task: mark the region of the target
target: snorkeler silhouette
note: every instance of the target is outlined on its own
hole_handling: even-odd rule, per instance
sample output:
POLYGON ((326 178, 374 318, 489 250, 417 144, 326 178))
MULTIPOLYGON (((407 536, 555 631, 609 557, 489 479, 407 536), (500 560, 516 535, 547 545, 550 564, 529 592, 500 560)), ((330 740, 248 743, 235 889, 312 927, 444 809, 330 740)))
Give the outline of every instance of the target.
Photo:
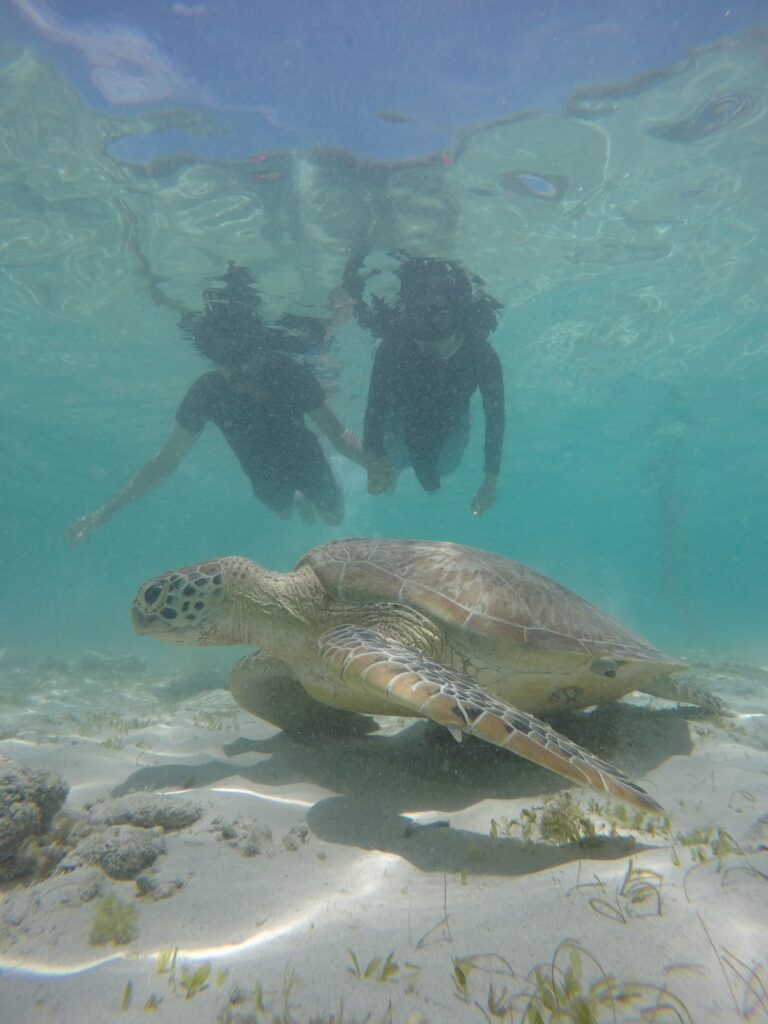
POLYGON ((106 505, 76 521, 66 535, 73 546, 83 542, 118 511, 142 498, 171 474, 198 439, 207 421, 216 423, 251 482, 255 498, 283 518, 290 518, 295 511, 310 522, 316 511, 325 522, 335 525, 342 521, 344 510, 343 494, 316 435, 304 422, 307 415, 342 455, 363 465, 360 440, 343 426, 326 401, 322 387, 311 370, 284 353, 310 350, 324 341, 325 322, 309 317, 284 316, 274 325, 267 325, 258 311, 262 299, 252 286, 249 271, 230 262, 221 288, 205 290, 203 311, 183 313, 178 324, 184 334, 191 339, 198 352, 212 361, 216 367, 193 382, 177 409, 175 427, 160 449, 106 505))
POLYGON ((425 491, 439 490, 442 476, 458 467, 470 436, 470 398, 479 387, 485 413, 485 465, 483 482, 471 500, 472 515, 483 515, 495 502, 505 423, 504 382, 500 359, 487 338, 497 324, 498 302, 485 292, 482 281, 454 260, 412 256, 396 251, 399 298, 391 303, 374 294, 369 301, 365 296, 365 281, 377 272, 364 270, 365 253, 354 253, 346 265, 343 282, 353 301, 358 323, 382 339, 375 355, 364 419, 363 448, 368 474, 368 492, 375 495, 394 490, 399 471, 410 464, 425 491))

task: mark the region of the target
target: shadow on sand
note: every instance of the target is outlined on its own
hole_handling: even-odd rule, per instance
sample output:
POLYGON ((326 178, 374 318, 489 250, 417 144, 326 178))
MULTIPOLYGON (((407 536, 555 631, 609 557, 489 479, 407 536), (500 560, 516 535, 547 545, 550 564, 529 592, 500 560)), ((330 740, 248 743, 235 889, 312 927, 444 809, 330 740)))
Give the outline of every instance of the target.
MULTIPOLYGON (((580 859, 617 859, 642 848, 629 838, 604 839, 589 847, 530 844, 514 839, 492 840, 488 835, 451 828, 448 822, 418 823, 407 815, 419 811, 456 812, 486 799, 530 800, 532 804, 565 786, 563 779, 527 761, 471 738, 457 744, 446 730, 419 720, 394 736, 337 737, 302 744, 282 732, 263 740, 240 739, 224 748, 229 757, 253 752, 264 757, 247 767, 216 759, 201 763, 172 763, 139 768, 112 792, 116 796, 127 792, 210 787, 235 774, 259 787, 283 786, 307 781, 338 794, 318 801, 307 813, 307 823, 317 837, 332 843, 396 853, 422 870, 517 875, 580 859)), ((603 706, 591 712, 567 716, 553 723, 564 735, 638 778, 668 759, 692 751, 687 722, 703 714, 694 708, 659 710, 618 703, 603 706)))

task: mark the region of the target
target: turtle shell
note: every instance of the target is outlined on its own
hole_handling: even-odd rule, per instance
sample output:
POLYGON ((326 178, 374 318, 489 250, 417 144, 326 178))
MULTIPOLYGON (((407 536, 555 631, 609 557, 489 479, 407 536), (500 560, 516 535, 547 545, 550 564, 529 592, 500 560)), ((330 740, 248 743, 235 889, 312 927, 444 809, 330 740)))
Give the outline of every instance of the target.
POLYGON ((400 603, 416 609, 450 634, 462 633, 465 641, 501 651, 524 648, 532 652, 599 657, 658 663, 670 667, 681 663, 652 646, 646 640, 557 582, 505 556, 449 542, 355 538, 323 544, 307 553, 298 566, 311 566, 330 597, 349 604, 400 603))

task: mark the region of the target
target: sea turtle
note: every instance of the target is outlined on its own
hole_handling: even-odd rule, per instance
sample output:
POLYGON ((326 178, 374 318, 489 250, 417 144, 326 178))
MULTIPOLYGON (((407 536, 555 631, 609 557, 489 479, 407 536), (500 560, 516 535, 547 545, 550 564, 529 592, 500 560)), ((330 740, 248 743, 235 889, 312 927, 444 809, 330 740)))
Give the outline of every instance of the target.
POLYGON ((237 662, 230 677, 231 692, 243 708, 290 732, 308 719, 319 726, 349 712, 426 717, 448 728, 458 740, 466 732, 508 749, 583 786, 590 786, 655 813, 660 805, 619 770, 587 752, 535 717, 536 713, 589 706, 618 699, 634 690, 721 711, 719 699, 674 677, 684 666, 555 581, 503 556, 449 542, 358 538, 329 542, 313 549, 288 573, 274 573, 241 556, 223 557, 162 574, 141 585, 131 610, 135 630, 167 641, 197 645, 254 644, 261 650, 237 662))

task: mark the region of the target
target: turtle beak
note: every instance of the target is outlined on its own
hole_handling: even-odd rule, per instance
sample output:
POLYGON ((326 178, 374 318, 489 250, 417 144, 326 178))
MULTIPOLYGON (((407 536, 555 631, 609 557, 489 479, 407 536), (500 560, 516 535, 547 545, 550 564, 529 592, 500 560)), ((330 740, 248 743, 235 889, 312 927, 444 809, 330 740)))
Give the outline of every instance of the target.
POLYGON ((150 623, 154 616, 148 616, 134 603, 131 613, 133 628, 138 635, 143 635, 151 631, 150 623))
POLYGON ((174 642, 183 642, 180 635, 180 631, 160 615, 154 612, 146 612, 139 607, 136 601, 132 608, 131 615, 133 627, 136 633, 140 635, 151 635, 158 639, 174 642))
POLYGON ((142 610, 135 602, 131 612, 132 623, 135 632, 140 635, 152 635, 159 639, 174 640, 172 633, 175 627, 159 614, 142 610))
POLYGON ((147 635, 162 641, 178 644, 197 644, 202 642, 200 629, 185 625, 179 625, 169 621, 161 615, 154 612, 147 613, 134 603, 131 613, 133 627, 136 633, 143 636, 147 635))

